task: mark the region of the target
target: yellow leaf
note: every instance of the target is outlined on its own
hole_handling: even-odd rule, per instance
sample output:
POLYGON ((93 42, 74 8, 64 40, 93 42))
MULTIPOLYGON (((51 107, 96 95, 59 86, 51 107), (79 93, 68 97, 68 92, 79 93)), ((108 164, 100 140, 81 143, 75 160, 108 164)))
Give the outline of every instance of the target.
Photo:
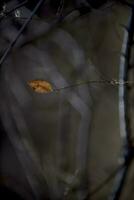
POLYGON ((51 84, 49 82, 42 80, 30 80, 32 81, 28 81, 28 84, 35 92, 40 93, 48 93, 53 91, 51 84))

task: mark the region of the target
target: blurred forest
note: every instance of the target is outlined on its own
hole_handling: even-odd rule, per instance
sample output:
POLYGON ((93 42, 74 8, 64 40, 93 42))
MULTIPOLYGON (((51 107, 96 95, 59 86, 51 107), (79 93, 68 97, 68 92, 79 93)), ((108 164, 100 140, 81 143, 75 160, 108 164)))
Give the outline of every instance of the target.
MULTIPOLYGON (((120 54, 122 46, 124 34, 124 30, 122 25, 127 25, 130 14, 130 8, 124 5, 119 1, 92 1, 50 0, 43 3, 38 10, 2 63, 0 77, 0 105, 1 127, 0 168, 0 175, 1 179, 0 183, 5 185, 21 195, 23 199, 30 200, 36 199, 41 200, 49 199, 56 200, 107 200, 112 188, 114 178, 111 178, 100 190, 95 190, 104 180, 116 171, 120 162, 119 158, 121 154, 121 146, 122 142, 120 137, 118 105, 118 86, 98 83, 90 84, 84 84, 74 87, 62 88, 82 82, 92 80, 118 80, 120 60, 120 54), (40 94, 32 90, 27 83, 32 80, 44 80, 49 82, 53 88, 57 88, 60 90, 52 92, 40 94)), ((8 0, 0 2, 0 55, 2 56, 9 45, 15 38, 21 28, 31 14, 38 1, 28 1, 8 0)), ((123 200, 133 200, 134 177, 132 171, 125 188, 123 200)))

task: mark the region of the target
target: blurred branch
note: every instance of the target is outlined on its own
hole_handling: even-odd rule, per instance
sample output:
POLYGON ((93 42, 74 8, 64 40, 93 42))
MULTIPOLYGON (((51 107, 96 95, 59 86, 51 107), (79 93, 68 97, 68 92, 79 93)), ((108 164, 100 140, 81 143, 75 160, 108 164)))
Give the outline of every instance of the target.
MULTIPOLYGON (((24 47, 24 46, 36 41, 39 39, 42 39, 40 38, 44 37, 45 34, 49 33, 49 31, 50 31, 55 27, 59 25, 61 23, 63 23, 67 21, 68 19, 68 21, 72 20, 72 17, 74 20, 74 17, 78 17, 80 16, 80 12, 76 9, 73 9, 67 13, 63 16, 59 18, 59 17, 54 20, 53 19, 53 23, 52 21, 50 25, 49 23, 49 27, 44 31, 38 35, 34 35, 32 38, 32 36, 24 41, 23 42, 20 47, 24 47)), ((42 19, 37 19, 40 20, 42 19)), ((43 19, 42 21, 44 21, 43 19)))

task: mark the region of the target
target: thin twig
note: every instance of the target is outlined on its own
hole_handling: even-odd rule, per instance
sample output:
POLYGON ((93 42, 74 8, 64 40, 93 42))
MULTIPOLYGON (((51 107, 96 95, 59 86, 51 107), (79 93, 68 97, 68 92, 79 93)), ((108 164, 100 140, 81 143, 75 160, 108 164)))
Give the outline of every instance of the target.
POLYGON ((42 3, 46 1, 47 0, 40 0, 36 5, 31 14, 28 18, 24 23, 20 29, 17 35, 12 42, 11 42, 3 55, 0 60, 0 65, 2 65, 6 58, 9 53, 19 38, 26 27, 30 22, 34 15, 41 5, 42 3))
POLYGON ((3 12, 1 18, 0 16, 0 20, 1 20, 9 15, 16 10, 22 7, 26 4, 27 4, 28 0, 25 0, 25 1, 17 5, 17 6, 10 10, 6 12, 3 12))

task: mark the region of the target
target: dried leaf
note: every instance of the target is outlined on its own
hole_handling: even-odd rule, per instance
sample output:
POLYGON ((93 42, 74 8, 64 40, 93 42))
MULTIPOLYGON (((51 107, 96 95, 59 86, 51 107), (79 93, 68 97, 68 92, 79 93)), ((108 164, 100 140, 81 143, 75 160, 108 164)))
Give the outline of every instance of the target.
POLYGON ((28 84, 35 92, 40 93, 48 93, 53 91, 51 84, 49 82, 42 80, 30 80, 32 81, 28 81, 28 84))

